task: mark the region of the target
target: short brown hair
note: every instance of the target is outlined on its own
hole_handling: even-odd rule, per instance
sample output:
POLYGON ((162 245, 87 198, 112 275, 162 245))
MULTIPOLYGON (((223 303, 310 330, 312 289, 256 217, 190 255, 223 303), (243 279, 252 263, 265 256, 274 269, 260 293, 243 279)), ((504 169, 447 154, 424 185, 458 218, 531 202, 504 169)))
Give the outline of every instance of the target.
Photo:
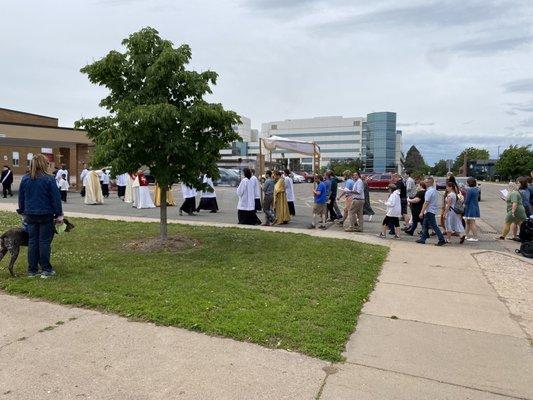
POLYGON ((476 187, 477 185, 476 179, 472 177, 469 177, 467 180, 467 185, 470 187, 476 187))

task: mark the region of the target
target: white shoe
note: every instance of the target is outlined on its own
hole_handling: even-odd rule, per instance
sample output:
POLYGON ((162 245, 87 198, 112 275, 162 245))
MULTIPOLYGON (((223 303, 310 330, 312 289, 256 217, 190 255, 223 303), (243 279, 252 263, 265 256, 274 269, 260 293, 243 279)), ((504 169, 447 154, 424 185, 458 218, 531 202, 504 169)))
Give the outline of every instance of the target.
POLYGON ((477 242, 480 241, 476 238, 467 238, 466 241, 473 242, 477 242))
POLYGON ((368 218, 368 222, 371 222, 372 220, 373 215, 369 215, 368 218))

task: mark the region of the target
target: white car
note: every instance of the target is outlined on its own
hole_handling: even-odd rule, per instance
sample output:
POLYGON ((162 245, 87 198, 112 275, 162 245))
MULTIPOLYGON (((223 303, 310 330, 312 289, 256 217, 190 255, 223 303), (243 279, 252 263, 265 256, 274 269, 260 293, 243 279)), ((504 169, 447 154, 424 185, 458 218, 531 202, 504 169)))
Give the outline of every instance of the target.
POLYGON ((301 175, 294 173, 292 173, 292 177, 293 183, 304 183, 305 181, 305 177, 301 175))

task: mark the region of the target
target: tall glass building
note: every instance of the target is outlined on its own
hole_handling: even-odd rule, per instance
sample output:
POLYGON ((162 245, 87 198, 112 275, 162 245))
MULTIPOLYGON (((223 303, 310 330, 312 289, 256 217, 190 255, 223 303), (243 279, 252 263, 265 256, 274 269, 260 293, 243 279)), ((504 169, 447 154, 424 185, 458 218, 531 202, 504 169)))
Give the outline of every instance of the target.
POLYGON ((396 113, 392 112, 378 112, 367 114, 366 123, 363 123, 362 134, 363 159, 365 163, 365 171, 380 172, 393 172, 397 170, 398 163, 397 156, 397 141, 396 118, 396 113))

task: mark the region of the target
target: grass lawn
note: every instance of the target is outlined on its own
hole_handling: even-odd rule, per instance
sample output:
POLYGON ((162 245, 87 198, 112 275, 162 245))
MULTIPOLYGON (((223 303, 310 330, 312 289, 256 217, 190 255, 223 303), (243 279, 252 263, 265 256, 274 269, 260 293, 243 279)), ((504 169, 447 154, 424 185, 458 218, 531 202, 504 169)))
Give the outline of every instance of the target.
MULTIPOLYGON (((0 273, 0 288, 9 293, 16 293, 62 303, 108 311, 139 320, 153 321, 158 324, 176 326, 251 342, 269 347, 289 349, 327 360, 339 361, 347 338, 353 330, 361 307, 371 291, 387 252, 385 247, 368 245, 346 240, 326 239, 287 233, 264 232, 231 228, 197 227, 169 225, 169 234, 184 234, 202 241, 202 246, 178 252, 134 253, 124 249, 123 243, 136 239, 158 235, 159 224, 136 223, 83 219, 70 219, 76 226, 73 232, 54 238, 52 262, 59 275, 49 280, 23 278, 27 266, 26 251, 22 251, 15 267, 20 276, 14 279, 8 275, 6 259, 2 261, 0 273)), ((14 213, 0 213, 0 231, 20 225, 20 220, 14 213)))

